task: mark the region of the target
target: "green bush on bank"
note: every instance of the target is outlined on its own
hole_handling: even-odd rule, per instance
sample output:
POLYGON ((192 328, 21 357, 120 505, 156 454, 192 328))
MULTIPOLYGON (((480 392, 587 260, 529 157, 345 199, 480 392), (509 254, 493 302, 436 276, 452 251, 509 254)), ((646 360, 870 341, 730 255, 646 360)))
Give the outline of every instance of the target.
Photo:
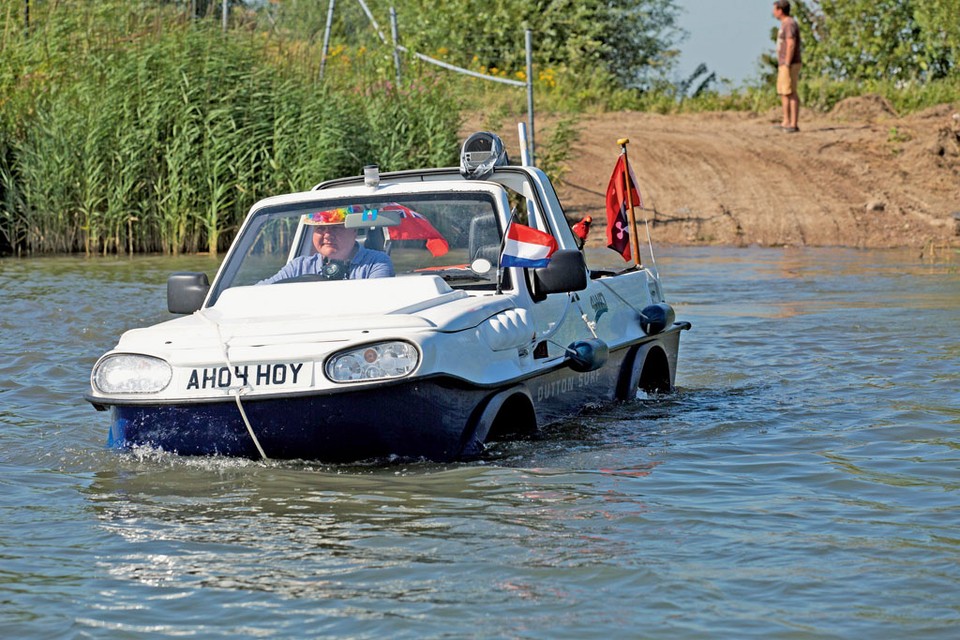
MULTIPOLYGON (((460 111, 446 92, 427 79, 402 90, 386 85, 318 84, 312 70, 283 65, 284 52, 256 35, 225 36, 212 26, 175 23, 124 38, 96 36, 83 42, 83 54, 66 60, 60 56, 60 32, 75 33, 53 20, 50 33, 23 40, 15 55, 0 63, 0 105, 0 244, 18 252, 215 252, 225 248, 252 202, 267 195, 308 189, 324 178, 358 174, 363 164, 378 163, 386 170, 416 165, 455 164, 460 111)), ((369 77, 377 71, 354 69, 358 76, 369 77)), ((359 59, 354 67, 370 63, 359 59)))
MULTIPOLYGON (((740 86, 723 85, 709 88, 694 96, 684 96, 677 83, 659 82, 644 90, 617 88, 610 77, 600 72, 585 78, 562 68, 547 69, 549 82, 535 81, 536 109, 541 113, 577 115, 625 110, 649 112, 664 114, 721 111, 761 112, 781 107, 775 88, 775 75, 740 86)), ((799 91, 803 108, 826 113, 843 99, 870 94, 885 97, 900 115, 907 115, 936 105, 960 102, 960 78, 953 77, 935 80, 906 82, 882 81, 853 81, 801 75, 799 91)), ((522 114, 525 110, 525 95, 520 91, 495 87, 484 91, 482 111, 503 114, 522 114)))
POLYGON ((801 82, 801 99, 807 107, 828 113, 842 99, 872 94, 878 95, 888 100, 899 115, 906 115, 940 104, 960 102, 960 81, 953 79, 947 79, 919 82, 870 81, 866 82, 835 81, 825 78, 816 78, 801 82))

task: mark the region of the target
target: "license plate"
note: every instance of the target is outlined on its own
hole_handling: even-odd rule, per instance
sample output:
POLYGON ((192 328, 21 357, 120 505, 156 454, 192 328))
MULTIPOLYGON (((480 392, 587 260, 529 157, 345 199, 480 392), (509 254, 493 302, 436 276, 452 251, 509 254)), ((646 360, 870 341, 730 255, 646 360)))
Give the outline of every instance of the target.
POLYGON ((252 387, 256 389, 278 389, 308 387, 312 384, 312 364, 303 362, 282 362, 274 363, 197 368, 192 369, 187 377, 186 391, 200 391, 208 389, 224 389, 238 387, 252 387))

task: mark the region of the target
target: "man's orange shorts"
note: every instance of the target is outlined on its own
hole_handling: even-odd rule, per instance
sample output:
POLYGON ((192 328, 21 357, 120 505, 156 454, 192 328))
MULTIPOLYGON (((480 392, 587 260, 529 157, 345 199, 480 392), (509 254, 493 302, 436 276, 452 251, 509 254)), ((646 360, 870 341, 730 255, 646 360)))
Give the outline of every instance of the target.
POLYGON ((778 66, 777 89, 778 95, 789 95, 797 92, 800 70, 802 65, 798 63, 788 66, 784 65, 778 66))

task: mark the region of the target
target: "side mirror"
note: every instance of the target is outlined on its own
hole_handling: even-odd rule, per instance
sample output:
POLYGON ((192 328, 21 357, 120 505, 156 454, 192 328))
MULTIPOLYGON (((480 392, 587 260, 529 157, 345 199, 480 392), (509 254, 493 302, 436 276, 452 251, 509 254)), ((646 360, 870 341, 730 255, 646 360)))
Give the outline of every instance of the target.
POLYGON ((567 249, 554 252, 547 267, 530 270, 530 281, 532 297, 536 301, 543 300, 548 294, 578 291, 586 289, 588 283, 585 259, 583 253, 578 250, 567 249))
POLYGON ((167 303, 169 312, 179 314, 190 314, 200 309, 208 293, 210 286, 206 273, 198 272, 178 272, 170 275, 167 284, 167 303))

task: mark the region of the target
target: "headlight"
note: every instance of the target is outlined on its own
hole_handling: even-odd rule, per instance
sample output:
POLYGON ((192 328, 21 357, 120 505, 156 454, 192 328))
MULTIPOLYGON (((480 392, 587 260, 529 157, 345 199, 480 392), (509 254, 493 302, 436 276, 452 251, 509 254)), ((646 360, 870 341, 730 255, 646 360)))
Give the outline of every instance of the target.
POLYGON ((335 354, 326 363, 325 370, 327 377, 336 382, 346 382, 398 378, 408 375, 415 369, 419 361, 419 353, 412 343, 393 341, 369 345, 335 354))
POLYGON ((95 367, 91 377, 94 388, 100 392, 108 394, 131 393, 156 393, 167 387, 172 378, 172 367, 166 362, 158 358, 148 356, 129 354, 117 354, 102 359, 95 367))

